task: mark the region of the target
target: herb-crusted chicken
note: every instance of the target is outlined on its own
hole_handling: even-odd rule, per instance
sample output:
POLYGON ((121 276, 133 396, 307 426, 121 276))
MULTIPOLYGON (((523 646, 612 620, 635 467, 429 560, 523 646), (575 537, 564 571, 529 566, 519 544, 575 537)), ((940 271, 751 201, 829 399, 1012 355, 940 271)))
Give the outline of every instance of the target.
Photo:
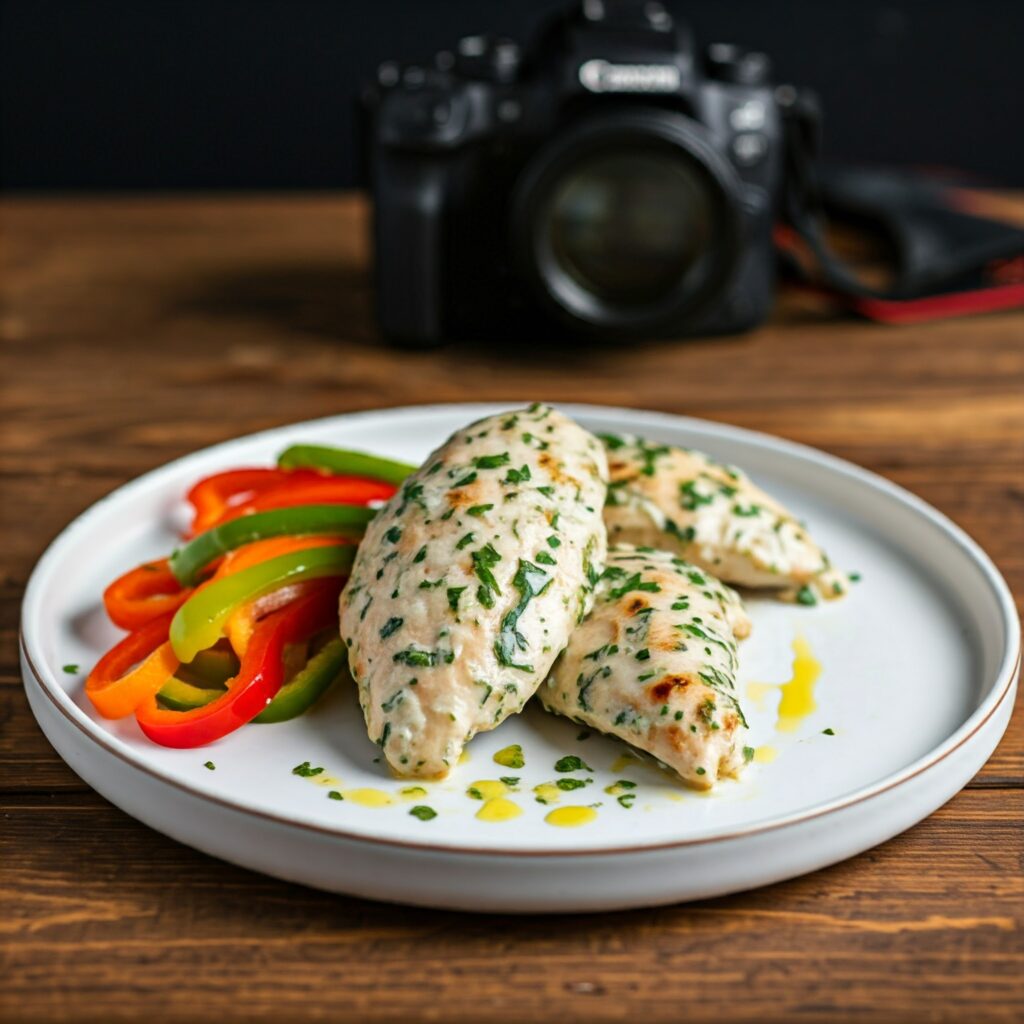
POLYGON ((657 758, 694 788, 709 789, 720 777, 737 775, 749 753, 743 742, 747 727, 734 692, 737 667, 737 640, 749 634, 750 624, 737 594, 706 572, 664 551, 618 544, 609 549, 606 567, 597 587, 594 608, 574 633, 537 695, 547 709, 614 736, 657 758))
POLYGON ((606 544, 602 515, 607 479, 606 455, 597 439, 556 410, 540 405, 483 419, 454 434, 376 515, 365 535, 340 603, 340 623, 369 733, 397 774, 421 777, 444 777, 476 732, 490 729, 525 706, 592 602, 593 587, 603 566, 606 544))
POLYGON ((776 589, 781 597, 807 604, 840 596, 850 588, 847 575, 832 567, 826 555, 810 537, 805 527, 739 470, 717 462, 699 451, 650 442, 630 435, 601 435, 608 454, 610 482, 605 513, 609 542, 648 545, 669 550, 711 572, 724 581, 737 586, 776 589))

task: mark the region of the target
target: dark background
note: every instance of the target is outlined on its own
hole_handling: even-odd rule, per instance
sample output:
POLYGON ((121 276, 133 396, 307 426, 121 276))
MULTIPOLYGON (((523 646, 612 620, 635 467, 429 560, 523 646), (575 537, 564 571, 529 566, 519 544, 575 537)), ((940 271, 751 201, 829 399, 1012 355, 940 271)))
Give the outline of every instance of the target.
MULTIPOLYGON (((547 0, 209 0, 0 0, 0 183, 15 189, 333 188, 354 182, 352 103, 357 85, 385 58, 417 59, 448 45, 460 34, 487 29, 521 37, 542 13, 560 5, 547 0)), ((827 119, 825 155, 832 160, 914 164, 966 170, 993 184, 1024 185, 1024 3, 1019 0, 930 0, 879 3, 860 0, 692 0, 668 5, 693 24, 699 42, 734 41, 764 49, 774 58, 777 78, 814 86, 821 94, 827 119)))

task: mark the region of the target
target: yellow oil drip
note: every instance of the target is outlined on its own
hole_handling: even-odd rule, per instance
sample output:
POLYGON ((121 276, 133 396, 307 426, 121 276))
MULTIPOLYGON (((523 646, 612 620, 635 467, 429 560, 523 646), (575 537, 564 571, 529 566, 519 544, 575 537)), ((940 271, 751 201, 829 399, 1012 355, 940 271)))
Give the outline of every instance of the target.
POLYGON ((519 744, 514 744, 497 751, 493 756, 493 761, 501 766, 516 769, 524 767, 525 763, 522 748, 519 744))
POLYGON ((482 800, 486 801, 504 795, 508 790, 507 784, 499 780, 479 780, 472 783, 467 787, 466 795, 473 799, 482 800))
POLYGON ((538 801, 549 804, 557 802, 562 791, 553 783, 545 783, 534 786, 533 791, 538 801))
POLYGON ((470 754, 468 749, 464 748, 460 755, 457 763, 460 765, 467 763, 470 759, 470 754))
POLYGON ((370 788, 359 788, 341 791, 344 799, 361 806, 375 808, 386 806, 393 803, 392 795, 382 790, 370 788))
POLYGON ((622 795, 629 793, 635 793, 635 786, 625 786, 620 782, 616 782, 604 788, 605 793, 616 797, 622 795))
POLYGON ((316 785, 331 788, 339 788, 341 784, 339 779, 325 774, 321 774, 316 776, 315 776, 313 780, 316 785))
POLYGON ((777 750, 773 747, 769 745, 763 745, 756 748, 753 760, 758 763, 768 764, 773 762, 777 756, 777 750))
POLYGON ((634 766, 641 765, 641 761, 629 753, 624 753, 618 757, 611 766, 611 771, 616 772, 622 772, 634 766))
POLYGON ((802 720, 818 708, 814 698, 814 687, 820 675, 822 667, 820 663, 814 656, 806 639, 799 637, 793 641, 794 656, 791 679, 780 687, 782 696, 779 704, 777 727, 779 731, 788 732, 796 731, 802 720))
POLYGON ((545 822, 555 827, 577 827, 587 824, 596 819, 598 813, 594 808, 577 805, 555 808, 545 816, 545 822))
POLYGON ((814 689, 822 670, 821 664, 814 656, 807 640, 802 637, 796 637, 791 645, 794 653, 790 679, 782 683, 750 682, 746 688, 746 696, 759 711, 764 709, 768 695, 776 689, 781 693, 777 711, 776 729, 781 732, 795 732, 805 718, 817 709, 814 693, 814 689))
POLYGON ((400 795, 406 799, 417 799, 425 797, 428 795, 427 791, 424 787, 418 786, 411 786, 400 789, 400 795))
POLYGON ((476 814, 477 819, 488 822, 501 822, 516 818, 522 814, 522 809, 512 801, 504 797, 498 796, 485 801, 483 805, 476 814))

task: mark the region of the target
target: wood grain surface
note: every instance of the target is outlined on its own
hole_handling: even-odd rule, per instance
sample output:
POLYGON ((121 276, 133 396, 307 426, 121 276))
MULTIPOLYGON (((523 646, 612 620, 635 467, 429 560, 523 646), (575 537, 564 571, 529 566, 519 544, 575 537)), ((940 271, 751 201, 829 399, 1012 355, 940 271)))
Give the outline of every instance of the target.
POLYGON ((740 424, 817 446, 888 476, 948 513, 989 551, 1017 594, 1024 594, 1024 316, 1012 313, 897 330, 839 319, 809 299, 784 298, 770 324, 745 337, 600 348, 572 348, 541 332, 513 347, 481 340, 425 352, 400 352, 381 344, 372 327, 363 202, 356 196, 6 201, 0 204, 0 1001, 3 1021, 413 1020, 464 1021, 1007 1021, 1024 1019, 1024 714, 1019 709, 1000 748, 968 788, 915 829, 847 863, 756 892, 665 909, 561 918, 475 916, 410 909, 321 894, 219 863, 148 830, 96 796, 58 759, 34 723, 22 691, 17 660, 18 604, 32 565, 58 530, 92 502, 131 477, 200 446, 298 419, 406 403, 533 398, 640 406, 740 424))

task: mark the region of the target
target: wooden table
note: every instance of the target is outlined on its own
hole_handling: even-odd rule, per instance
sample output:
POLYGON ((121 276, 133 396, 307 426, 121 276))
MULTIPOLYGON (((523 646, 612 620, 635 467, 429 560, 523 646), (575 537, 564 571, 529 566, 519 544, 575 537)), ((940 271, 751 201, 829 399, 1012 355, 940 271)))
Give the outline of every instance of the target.
POLYGON ((522 347, 467 344, 422 353, 395 352, 374 337, 366 265, 366 207, 357 197, 9 200, 3 204, 0 330, 0 643, 0 892, 0 1016, 7 1020, 419 1020, 459 1021, 878 1020, 1020 1020, 1024 1011, 1024 715, 1020 709, 993 759, 961 794, 912 831, 852 861, 767 889, 679 907, 564 918, 478 917, 381 905, 323 894, 239 870, 178 845, 125 816, 87 788, 54 754, 27 710, 17 663, 18 604, 33 563, 56 532, 85 507, 127 479, 200 446, 297 419, 406 403, 535 397, 640 406, 736 423, 815 445, 880 472, 947 512, 986 547, 1019 595, 1024 593, 1024 316, 1015 313, 900 330, 837 320, 806 300, 787 299, 767 328, 743 337, 580 353, 537 338, 522 347))

